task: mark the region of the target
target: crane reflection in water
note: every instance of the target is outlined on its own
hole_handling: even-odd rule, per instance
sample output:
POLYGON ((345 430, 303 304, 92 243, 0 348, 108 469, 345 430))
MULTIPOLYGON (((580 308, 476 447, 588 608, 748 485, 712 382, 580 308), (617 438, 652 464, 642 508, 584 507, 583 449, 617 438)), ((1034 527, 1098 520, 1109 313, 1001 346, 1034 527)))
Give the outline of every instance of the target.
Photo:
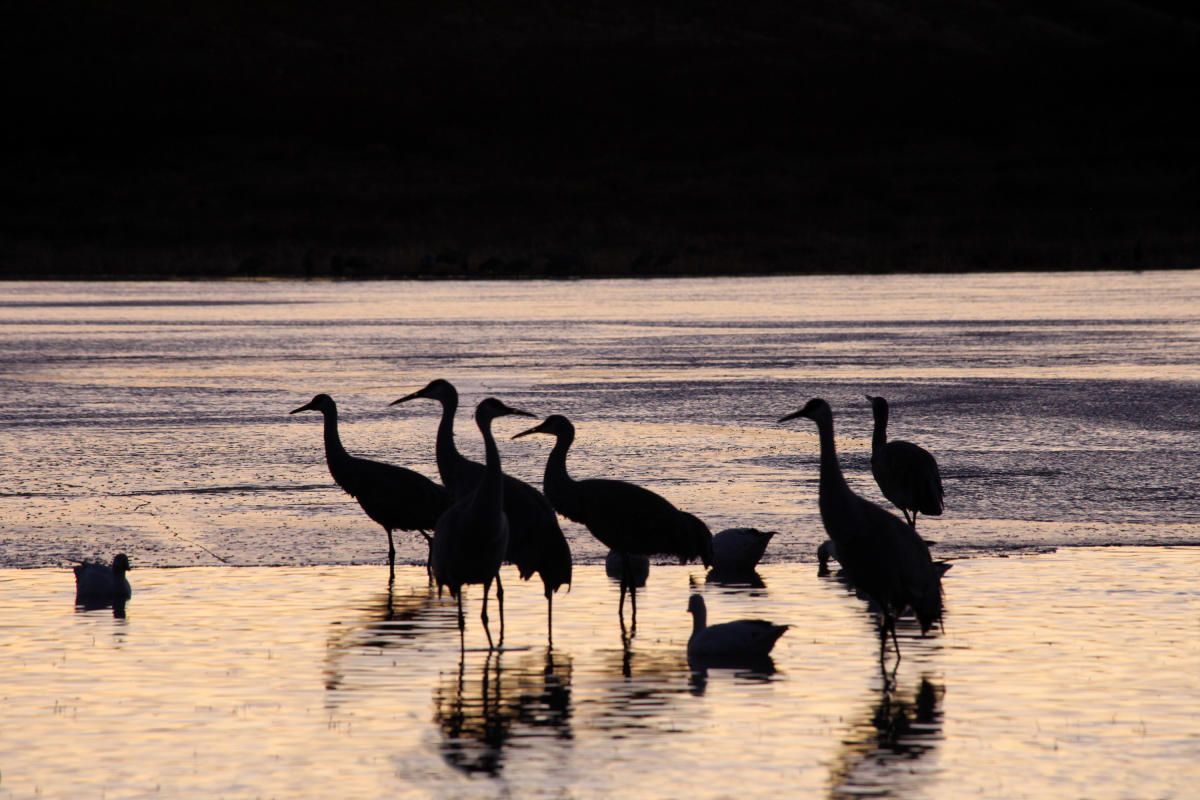
POLYGON ((458 630, 454 602, 445 597, 439 597, 434 586, 419 583, 397 590, 390 578, 386 590, 373 595, 356 613, 355 618, 339 622, 332 626, 326 645, 325 688, 331 692, 389 680, 388 676, 378 674, 377 655, 388 649, 419 646, 422 639, 433 634, 444 635, 458 630))
POLYGON ((434 690, 435 721, 441 733, 440 754, 448 764, 466 773, 498 776, 504 768, 506 749, 522 740, 534 739, 568 745, 573 740, 571 683, 572 661, 568 654, 548 648, 542 651, 519 653, 490 650, 468 672, 467 653, 461 653, 457 671, 442 676, 434 690))
POLYGON ((853 723, 849 735, 843 738, 840 751, 832 766, 829 781, 830 797, 836 800, 864 797, 908 797, 920 794, 920 784, 928 781, 937 771, 930 757, 943 738, 943 700, 945 688, 927 675, 922 675, 916 685, 901 689, 884 676, 880 684, 873 688, 873 702, 869 709, 853 723))

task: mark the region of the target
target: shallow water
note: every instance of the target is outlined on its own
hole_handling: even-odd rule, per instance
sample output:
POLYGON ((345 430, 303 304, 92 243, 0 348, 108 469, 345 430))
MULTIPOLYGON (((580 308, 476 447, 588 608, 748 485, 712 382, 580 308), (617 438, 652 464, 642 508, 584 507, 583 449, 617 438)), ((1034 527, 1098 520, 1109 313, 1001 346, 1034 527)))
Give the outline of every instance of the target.
MULTIPOLYGON (((1200 463, 1195 438, 1200 382, 1200 272, 485 283, 2 283, 0 291, 0 656, 0 797, 62 796, 281 797, 733 797, 745 795, 815 797, 1190 797, 1200 776, 1200 661, 1196 634, 1200 525, 1200 463), (572 592, 557 595, 554 648, 546 649, 544 598, 507 568, 507 650, 488 657, 478 619, 478 589, 469 592, 468 651, 460 660, 453 609, 426 592, 423 567, 401 566, 388 592, 384 535, 327 476, 317 414, 287 414, 320 391, 338 399, 347 449, 433 474, 434 403, 387 404, 437 376, 455 381, 464 396, 457 441, 468 454, 481 449, 465 409, 489 393, 538 414, 566 413, 579 429, 569 463, 575 475, 635 479, 719 528, 745 524, 775 531, 758 588, 709 586, 699 568, 657 564, 639 601, 638 635, 624 647, 600 545, 580 526, 564 523, 577 565, 572 592), (832 402, 846 479, 864 496, 881 499, 869 473, 870 413, 863 393, 884 394, 893 404, 891 436, 917 441, 938 456, 946 488, 946 515, 919 524, 946 559, 947 631, 924 639, 902 630, 903 657, 892 680, 880 672, 873 622, 836 581, 815 577, 814 550, 824 536, 816 507, 816 439, 808 421, 774 422, 815 395, 832 402), (711 621, 755 615, 794 625, 776 647, 772 669, 691 671, 684 656, 687 593, 696 586, 707 594, 711 621), (71 558, 129 553, 135 594, 126 616, 72 610, 71 558)), ((508 440, 525 422, 496 421, 505 470, 538 484, 549 444, 545 437, 508 440)), ((423 564, 424 542, 404 533, 396 539, 402 564, 423 564)))
MULTIPOLYGON (((774 422, 818 394, 835 409, 839 451, 852 487, 878 501, 867 465, 871 420, 864 393, 883 394, 892 402, 891 436, 921 443, 940 459, 948 512, 921 524, 946 557, 1085 544, 1200 543, 1200 460, 1195 443, 1200 381, 1200 272, 1194 272, 864 276, 638 281, 304 283, 7 283, 0 286, 0 448, 6 469, 0 492, 0 565, 57 566, 71 558, 126 550, 136 564, 166 566, 378 563, 385 555, 385 536, 330 480, 323 463, 318 414, 287 415, 318 392, 330 392, 341 405, 343 441, 352 453, 399 463, 436 476, 432 446, 437 410, 433 402, 387 405, 437 376, 453 380, 463 395, 457 438, 464 453, 479 454, 479 439, 466 410, 488 393, 541 415, 563 412, 575 421, 579 434, 569 462, 574 474, 641 481, 718 528, 747 525, 780 531, 767 557, 774 561, 808 560, 823 536, 815 505, 815 433, 808 421, 774 422)), ((538 484, 550 442, 543 437, 506 441, 523 423, 502 419, 496 424, 506 471, 538 484)), ((595 564, 605 553, 584 529, 565 525, 576 559, 595 564)), ((417 536, 400 535, 400 560, 422 564, 425 546, 417 536)))
POLYGON ((893 689, 885 690, 873 626, 861 602, 805 564, 772 564, 761 568, 762 588, 709 585, 699 568, 656 566, 639 598, 638 630, 626 650, 616 612, 617 588, 597 565, 579 568, 572 592, 557 598, 554 647, 546 648, 544 599, 509 572, 505 651, 488 656, 478 618, 479 591, 468 592, 467 654, 460 658, 453 606, 429 594, 421 568, 401 568, 389 593, 383 566, 134 569, 135 595, 121 620, 109 610, 73 612, 68 569, 0 570, 4 615, 0 651, 5 726, 0 731, 0 797, 348 797, 614 797, 1181 798, 1193 796, 1200 774, 1199 549, 1145 547, 1062 550, 1053 554, 963 559, 946 575, 947 630, 923 639, 902 627, 893 689), (793 625, 776 647, 770 666, 691 670, 684 652, 691 621, 684 611, 690 590, 706 594, 711 622, 758 616, 793 625))

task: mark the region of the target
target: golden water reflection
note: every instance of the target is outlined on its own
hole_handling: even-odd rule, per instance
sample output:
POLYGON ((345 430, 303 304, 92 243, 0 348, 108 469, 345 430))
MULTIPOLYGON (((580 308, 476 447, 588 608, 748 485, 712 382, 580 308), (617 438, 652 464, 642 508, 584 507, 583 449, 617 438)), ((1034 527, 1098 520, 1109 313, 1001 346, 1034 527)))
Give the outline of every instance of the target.
POLYGON ((1200 645, 1194 631, 1200 615, 1200 549, 1147 547, 1067 550, 1027 557, 962 559, 946 576, 947 631, 926 637, 900 629, 901 660, 881 675, 876 628, 863 603, 834 580, 817 578, 810 564, 766 564, 759 569, 768 591, 706 584, 703 568, 656 564, 639 599, 638 635, 623 643, 613 609, 618 591, 596 564, 578 568, 571 591, 558 598, 554 649, 544 647, 544 601, 538 585, 508 580, 506 651, 459 650, 453 606, 429 591, 423 567, 399 567, 389 590, 386 567, 138 569, 125 620, 107 610, 74 612, 70 570, 0 570, 0 593, 7 609, 0 631, 0 711, 0 797, 307 796, 335 785, 339 797, 723 798, 733 796, 944 798, 987 797, 1189 798, 1200 779, 1200 645), (689 665, 687 596, 702 592, 714 620, 760 617, 791 625, 766 667, 689 665))

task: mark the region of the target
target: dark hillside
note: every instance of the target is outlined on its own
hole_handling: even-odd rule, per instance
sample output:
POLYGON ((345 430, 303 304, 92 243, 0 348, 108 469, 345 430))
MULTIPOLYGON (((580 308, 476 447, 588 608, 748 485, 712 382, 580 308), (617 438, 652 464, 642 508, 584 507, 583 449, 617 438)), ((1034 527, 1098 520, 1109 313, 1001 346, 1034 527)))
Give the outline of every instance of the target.
POLYGON ((904 2, 695 3, 381 2, 54 2, 10 4, 0 29, 6 122, 0 218, 0 276, 697 274, 729 272, 1196 266, 1200 233, 1200 130, 1191 113, 1200 71, 1200 10, 1185 2, 904 2))

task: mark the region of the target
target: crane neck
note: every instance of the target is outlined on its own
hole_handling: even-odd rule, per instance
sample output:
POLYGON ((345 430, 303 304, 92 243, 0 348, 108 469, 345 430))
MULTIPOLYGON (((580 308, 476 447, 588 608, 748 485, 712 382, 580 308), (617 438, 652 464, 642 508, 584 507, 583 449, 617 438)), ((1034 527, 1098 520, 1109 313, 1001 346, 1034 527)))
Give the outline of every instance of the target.
POLYGON ((331 471, 350 461, 350 457, 341 442, 338 430, 338 415, 336 407, 323 412, 323 434, 326 458, 331 471))
POLYGON ((572 494, 576 483, 569 475, 566 465, 567 454, 574 441, 574 430, 557 433, 555 443, 548 457, 544 473, 543 488, 547 496, 555 506, 572 494))
POLYGON ((819 493, 820 497, 827 497, 830 492, 843 491, 849 491, 837 458, 832 417, 816 420, 819 438, 820 460, 819 493))
POLYGON ((477 415, 476 420, 484 441, 485 453, 485 469, 483 477, 476 492, 476 504, 485 503, 494 506, 497 513, 503 506, 503 476, 498 448, 491 428, 492 418, 488 416, 482 416, 477 415))
POLYGON ((693 616, 693 627, 692 636, 695 636, 705 630, 707 626, 706 617, 706 607, 701 604, 693 608, 692 612, 693 616))
POLYGON ((872 441, 872 452, 877 451, 887 443, 888 408, 874 409, 874 425, 872 441))
POLYGON ((456 495, 463 493, 458 480, 462 462, 466 460, 457 450, 454 437, 454 422, 458 405, 457 395, 447 398, 441 399, 442 413, 437 430, 435 450, 435 455, 440 475, 445 486, 456 495))

